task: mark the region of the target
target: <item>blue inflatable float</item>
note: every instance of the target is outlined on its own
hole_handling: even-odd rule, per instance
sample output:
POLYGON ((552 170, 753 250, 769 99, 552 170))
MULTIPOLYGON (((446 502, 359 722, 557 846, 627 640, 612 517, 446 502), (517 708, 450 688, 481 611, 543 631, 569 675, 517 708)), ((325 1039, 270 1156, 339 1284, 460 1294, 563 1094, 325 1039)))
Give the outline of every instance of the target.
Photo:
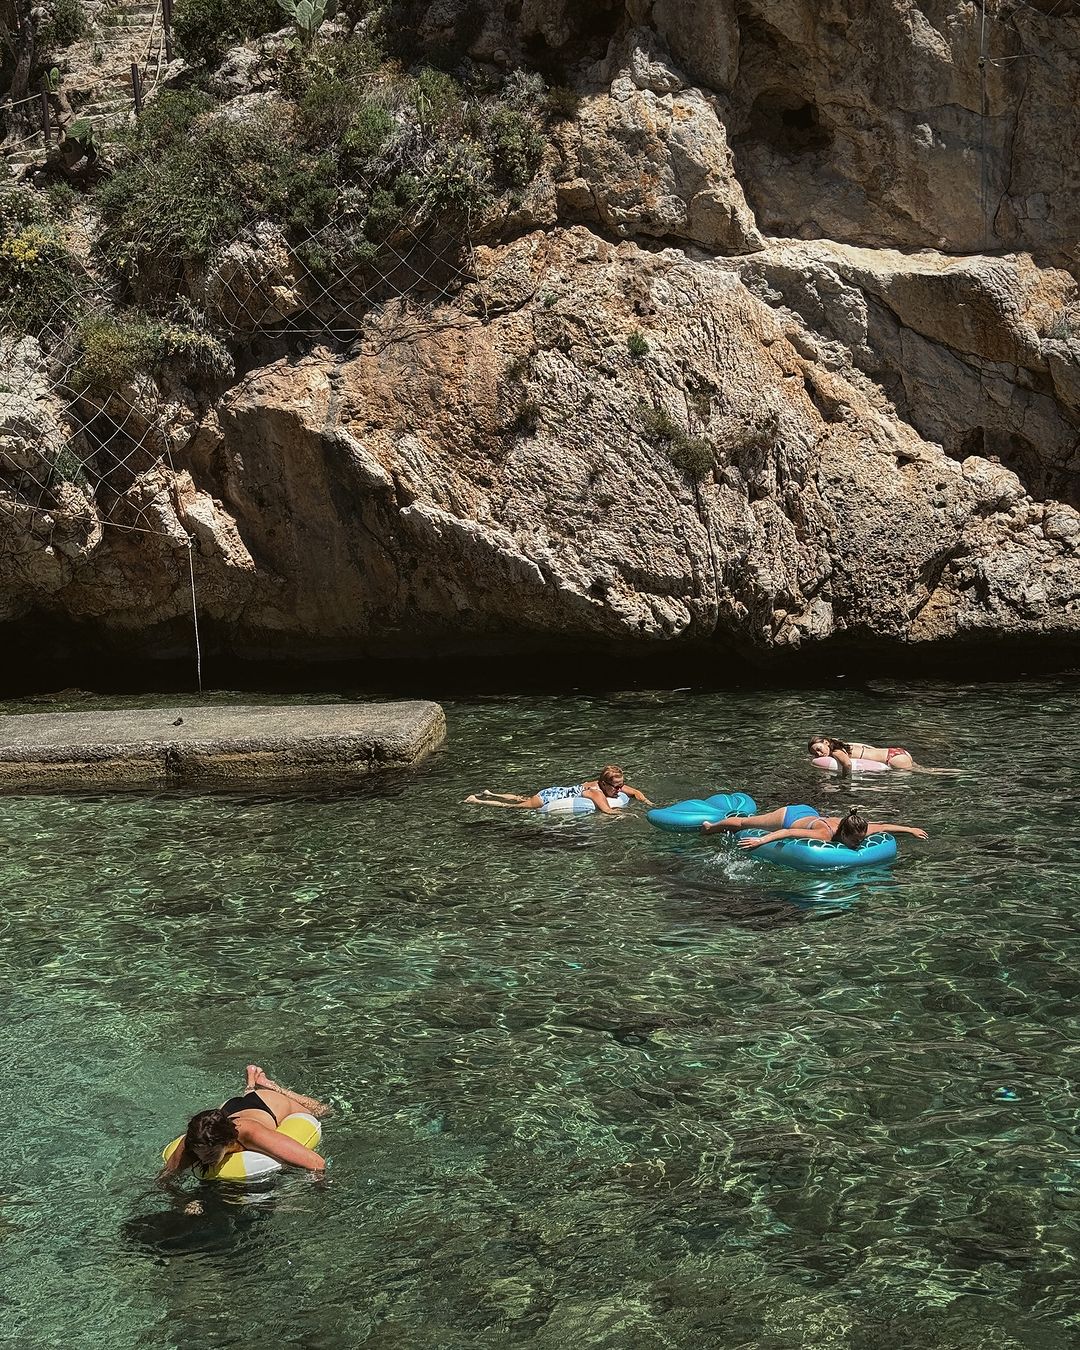
MULTIPOLYGON (((858 848, 852 849, 842 844, 813 839, 791 838, 773 841, 746 852, 750 856, 762 858, 772 863, 807 872, 848 870, 854 868, 887 865, 893 862, 897 855, 897 843, 892 835, 879 832, 868 835, 858 848)), ((737 831, 736 839, 743 839, 763 836, 768 831, 758 828, 737 831)))
POLYGON ((744 792, 714 794, 706 799, 687 799, 662 808, 653 808, 647 812, 647 819, 658 828, 671 831, 698 831, 705 822, 713 823, 731 815, 753 815, 757 809, 755 801, 744 792))

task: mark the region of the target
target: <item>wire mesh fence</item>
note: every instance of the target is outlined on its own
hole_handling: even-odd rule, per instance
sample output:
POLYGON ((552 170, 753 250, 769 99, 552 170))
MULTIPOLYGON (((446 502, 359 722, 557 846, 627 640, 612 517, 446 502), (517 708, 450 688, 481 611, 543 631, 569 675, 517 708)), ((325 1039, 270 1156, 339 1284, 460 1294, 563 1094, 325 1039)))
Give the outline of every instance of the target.
POLYGON ((0 555, 23 552, 30 537, 39 548, 77 539, 84 548, 107 527, 175 535, 175 512, 167 509, 168 484, 176 480, 177 458, 193 431, 193 412, 170 394, 171 374, 200 375, 212 385, 251 344, 271 339, 285 349, 299 341, 340 348, 356 341, 372 311, 394 305, 394 331, 399 337, 429 326, 475 274, 467 231, 446 231, 439 224, 399 222, 391 237, 374 247, 345 217, 296 240, 270 221, 258 222, 215 249, 206 264, 189 275, 187 294, 145 298, 137 309, 120 305, 121 286, 95 277, 92 267, 57 249, 53 269, 31 266, 0 303, 0 360, 6 373, 0 385, 0 555))
POLYGON ((189 398, 193 374, 211 386, 227 380, 234 365, 256 342, 280 350, 322 344, 337 350, 356 342, 370 317, 373 331, 401 340, 446 319, 446 306, 474 274, 469 244, 431 227, 402 227, 373 253, 362 239, 353 242, 341 222, 291 241, 274 224, 257 224, 218 248, 188 294, 159 301, 135 312, 118 307, 119 286, 102 281, 69 255, 62 285, 29 276, 0 301, 0 591, 40 598, 69 578, 109 540, 154 537, 155 566, 167 573, 179 609, 191 613, 198 688, 202 688, 202 657, 198 637, 197 545, 183 499, 193 487, 185 472, 185 449, 198 429, 202 409, 189 398), (380 323, 373 310, 393 313, 391 325, 380 323))
POLYGON ((6 588, 38 600, 94 558, 88 576, 117 569, 122 540, 153 535, 141 545, 196 596, 196 539, 202 538, 189 451, 208 412, 239 369, 267 363, 302 346, 374 350, 477 317, 455 302, 477 275, 472 240, 524 188, 536 166, 545 87, 539 77, 511 76, 496 90, 460 86, 440 71, 405 72, 362 36, 299 45, 294 37, 267 34, 265 54, 277 84, 239 99, 167 81, 168 0, 114 0, 132 21, 108 44, 97 30, 98 85, 82 71, 81 99, 56 88, 0 112, 10 151, 16 126, 48 162, 20 170, 63 203, 40 213, 6 209, 0 185, 0 583, 0 614, 6 588), (49 150, 53 104, 63 112, 59 146, 49 150), (73 110, 96 139, 79 140, 69 116, 73 110), (88 146, 85 162, 64 158, 72 141, 88 146), (166 85, 139 116, 140 87, 149 95, 166 85), (188 576, 176 570, 183 549, 188 576), (71 194, 70 180, 91 194, 71 194))

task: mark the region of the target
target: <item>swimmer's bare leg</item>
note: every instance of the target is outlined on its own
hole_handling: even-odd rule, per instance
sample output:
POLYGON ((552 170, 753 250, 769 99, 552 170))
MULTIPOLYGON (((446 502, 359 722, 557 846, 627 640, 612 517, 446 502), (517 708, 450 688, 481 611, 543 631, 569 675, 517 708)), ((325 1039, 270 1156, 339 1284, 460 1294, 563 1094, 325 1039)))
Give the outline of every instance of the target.
POLYGON ((474 794, 465 799, 466 804, 479 804, 494 807, 510 809, 535 809, 543 805, 539 795, 511 800, 498 800, 495 796, 485 797, 474 794))
POLYGON ((318 1118, 327 1115, 332 1110, 330 1106, 281 1086, 268 1077, 260 1067, 252 1064, 247 1066, 246 1072, 247 1080, 247 1091, 264 1088, 269 1091, 278 1093, 298 1105, 300 1109, 318 1118))
POLYGON ((705 822, 701 828, 704 833, 735 830, 739 830, 750 827, 779 828, 783 826, 784 808, 779 808, 771 812, 745 816, 730 816, 715 822, 705 822))

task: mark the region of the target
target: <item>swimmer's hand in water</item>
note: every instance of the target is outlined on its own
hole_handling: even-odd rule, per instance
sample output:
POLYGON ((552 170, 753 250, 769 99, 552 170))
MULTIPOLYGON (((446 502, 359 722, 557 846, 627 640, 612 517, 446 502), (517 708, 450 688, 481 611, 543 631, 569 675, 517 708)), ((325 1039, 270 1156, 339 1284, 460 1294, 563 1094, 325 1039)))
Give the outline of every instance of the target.
POLYGON ((769 841, 764 837, 754 837, 738 841, 738 847, 742 849, 754 849, 769 841))

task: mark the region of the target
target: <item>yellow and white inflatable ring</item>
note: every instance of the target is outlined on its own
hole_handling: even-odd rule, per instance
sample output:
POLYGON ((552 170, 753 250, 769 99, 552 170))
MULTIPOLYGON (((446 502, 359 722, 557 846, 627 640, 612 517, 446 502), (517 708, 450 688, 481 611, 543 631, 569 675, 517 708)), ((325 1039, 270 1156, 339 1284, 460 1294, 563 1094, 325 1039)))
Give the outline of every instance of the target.
MULTIPOLYGON (((283 1164, 267 1155, 251 1150, 241 1150, 226 1155, 216 1166, 209 1169, 197 1164, 192 1170, 203 1180, 237 1181, 256 1180, 282 1169, 283 1164)), ((308 1148, 315 1148, 321 1140, 321 1126, 318 1120, 308 1113, 294 1113, 285 1117, 277 1127, 277 1132, 308 1148)), ((163 1151, 163 1158, 167 1161, 183 1140, 183 1135, 169 1143, 163 1151)))

